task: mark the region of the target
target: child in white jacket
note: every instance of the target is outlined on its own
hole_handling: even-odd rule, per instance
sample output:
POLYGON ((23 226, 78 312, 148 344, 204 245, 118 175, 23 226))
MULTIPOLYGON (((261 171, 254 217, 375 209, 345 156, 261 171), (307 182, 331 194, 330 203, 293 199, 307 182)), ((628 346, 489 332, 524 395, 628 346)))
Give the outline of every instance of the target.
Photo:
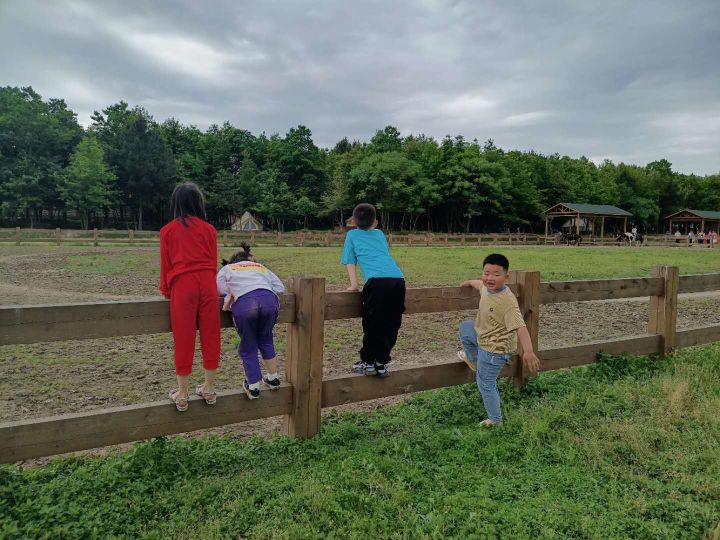
POLYGON ((260 392, 260 384, 262 380, 270 389, 278 389, 280 385, 273 336, 273 330, 279 315, 279 296, 285 289, 281 280, 265 266, 256 262, 249 245, 242 243, 241 248, 219 272, 216 280, 219 294, 225 295, 225 303, 223 309, 231 311, 236 329, 241 338, 238 353, 243 363, 245 374, 244 389, 249 399, 258 399, 260 392), (258 357, 259 349, 267 374, 263 380, 258 357))

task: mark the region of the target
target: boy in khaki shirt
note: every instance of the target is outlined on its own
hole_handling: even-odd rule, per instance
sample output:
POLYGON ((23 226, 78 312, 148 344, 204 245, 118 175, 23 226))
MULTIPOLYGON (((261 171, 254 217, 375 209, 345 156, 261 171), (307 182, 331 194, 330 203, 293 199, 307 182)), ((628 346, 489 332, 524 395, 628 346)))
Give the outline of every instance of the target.
POLYGON ((508 258, 500 254, 492 254, 487 256, 483 262, 483 274, 481 280, 466 280, 461 286, 475 288, 482 291, 476 320, 461 323, 459 331, 464 351, 458 352, 458 356, 476 372, 476 380, 488 417, 481 425, 487 427, 502 424, 502 417, 497 379, 502 368, 512 357, 516 350, 518 338, 523 348, 522 360, 532 375, 537 372, 540 365, 539 360, 533 350, 531 339, 518 306, 517 300, 505 283, 509 266, 508 258))

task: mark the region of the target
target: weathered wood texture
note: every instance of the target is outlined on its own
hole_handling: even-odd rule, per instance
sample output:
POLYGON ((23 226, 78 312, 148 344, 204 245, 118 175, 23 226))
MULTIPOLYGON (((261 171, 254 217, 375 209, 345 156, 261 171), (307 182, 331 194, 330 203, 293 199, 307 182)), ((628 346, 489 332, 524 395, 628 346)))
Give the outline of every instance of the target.
MULTIPOLYGON (((0 306, 0 345, 89 339, 170 332, 169 301, 156 300, 58 305, 0 306)), ((286 323, 294 321, 295 309, 295 295, 285 293, 281 298, 281 310, 279 322, 286 323)), ((221 312, 221 327, 229 327, 233 325, 230 312, 221 312)), ((223 300, 219 299, 219 310, 223 300)))
MULTIPOLYGON (((519 287, 518 298, 518 304, 526 325, 534 351, 538 351, 539 335, 540 293, 540 273, 536 271, 517 271, 512 274, 512 281, 519 287)), ((522 387, 526 384, 528 373, 522 360, 523 348, 518 339, 518 353, 514 360, 513 371, 516 386, 522 387)))
POLYGON ((697 274, 680 276, 678 291, 680 294, 713 291, 720 290, 720 273, 715 273, 711 274, 697 274))
POLYGON ((288 285, 297 300, 295 321, 288 326, 286 365, 286 378, 295 389, 292 409, 285 419, 285 431, 288 436, 306 438, 314 435, 320 430, 322 379, 323 367, 325 291, 325 278, 291 278, 288 285))
MULTIPOLYGON (((450 361, 426 366, 393 369, 389 378, 381 379, 359 375, 341 376, 328 378, 323 381, 322 404, 323 408, 415 392, 425 390, 474 382, 474 374, 463 361, 450 361)), ((510 373, 508 368, 506 375, 510 373)))
POLYGON ((0 462, 4 463, 141 440, 159 436, 174 434, 285 414, 291 410, 294 389, 285 383, 278 391, 264 392, 261 400, 248 400, 243 391, 219 393, 217 404, 210 407, 198 398, 191 397, 189 411, 178 413, 169 400, 94 411, 0 424, 0 462))
POLYGON ((655 277, 649 278, 639 278, 604 280, 553 282, 541 282, 540 301, 543 304, 586 301, 651 296, 661 294, 663 285, 663 278, 655 277))
POLYGON ((579 366, 595 362, 598 354, 602 353, 611 354, 620 354, 625 353, 639 355, 654 354, 660 351, 660 337, 656 335, 644 335, 613 340, 602 341, 540 351, 539 355, 541 362, 541 371, 548 371, 579 366))
POLYGON ((720 341, 720 325, 708 325, 708 326, 676 331, 676 348, 682 348, 705 344, 720 341))
MULTIPOLYGON (((406 314, 443 312, 448 311, 457 311, 477 309, 479 300, 479 292, 469 287, 435 287, 433 288, 408 288, 406 294, 406 314)), ((326 307, 325 314, 326 320, 330 320, 354 318, 362 316, 362 298, 360 292, 327 292, 326 297, 326 307)), ((518 289, 516 285, 510 284, 511 291, 517 294, 518 289)))
POLYGON ((661 343, 660 354, 667 354, 675 348, 679 279, 679 267, 655 266, 652 270, 652 275, 663 280, 662 294, 650 297, 650 307, 648 333, 661 335, 661 343))

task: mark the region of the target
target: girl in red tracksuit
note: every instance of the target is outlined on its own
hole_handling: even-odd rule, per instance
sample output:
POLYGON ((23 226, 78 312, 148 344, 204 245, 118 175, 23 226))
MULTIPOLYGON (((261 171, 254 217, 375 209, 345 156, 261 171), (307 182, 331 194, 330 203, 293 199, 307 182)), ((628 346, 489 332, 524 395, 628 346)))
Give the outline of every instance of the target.
POLYGON ((187 411, 189 394, 189 377, 191 373, 195 348, 196 331, 199 327, 205 380, 204 384, 198 385, 195 392, 212 406, 216 401, 214 382, 220 354, 220 334, 219 301, 215 278, 217 267, 217 236, 215 228, 206 222, 204 198, 198 187, 191 182, 176 185, 172 195, 171 203, 174 219, 160 230, 160 290, 165 298, 169 298, 172 330, 174 341, 174 361, 178 384, 178 389, 170 393, 170 398, 175 404, 178 411, 187 411))

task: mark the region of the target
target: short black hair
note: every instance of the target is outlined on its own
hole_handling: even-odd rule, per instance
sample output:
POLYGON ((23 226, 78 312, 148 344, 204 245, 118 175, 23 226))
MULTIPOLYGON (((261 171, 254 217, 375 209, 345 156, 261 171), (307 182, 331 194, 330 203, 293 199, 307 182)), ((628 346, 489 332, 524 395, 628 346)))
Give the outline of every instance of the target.
POLYGON ((229 263, 232 264, 243 261, 248 261, 252 255, 251 248, 247 243, 243 242, 239 246, 243 249, 235 253, 230 259, 229 263))
POLYGON ((171 206, 174 218, 179 220, 184 226, 188 226, 186 219, 188 217, 196 217, 207 220, 204 196, 197 185, 191 182, 176 184, 171 197, 171 206))
POLYGON ((359 229, 366 230, 372 226, 376 219, 376 209, 372 204, 366 203, 360 203, 353 209, 353 217, 359 229))
POLYGON ((508 259, 504 255, 496 253, 487 255, 483 262, 483 267, 488 264, 500 266, 504 269, 506 273, 509 269, 509 263, 508 259))

